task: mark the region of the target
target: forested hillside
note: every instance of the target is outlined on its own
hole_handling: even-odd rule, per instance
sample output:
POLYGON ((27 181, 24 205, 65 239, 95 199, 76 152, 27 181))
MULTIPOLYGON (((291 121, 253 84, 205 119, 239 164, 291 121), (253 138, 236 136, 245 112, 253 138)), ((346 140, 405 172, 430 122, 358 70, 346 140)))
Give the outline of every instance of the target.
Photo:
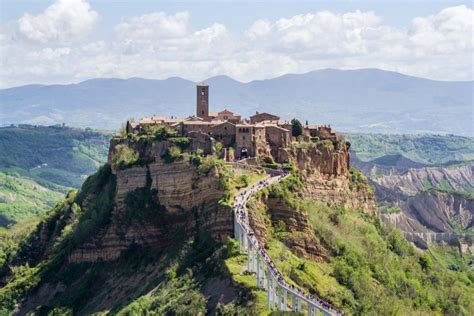
POLYGON ((108 148, 109 134, 93 131, 59 126, 49 127, 22 126, 0 128, 0 226, 37 216, 50 209, 66 192, 72 188, 76 189, 80 187, 87 176, 96 171, 98 167, 105 162, 108 148))
POLYGON ((359 159, 366 162, 371 160, 375 163, 380 165, 393 166, 401 156, 419 164, 428 165, 439 165, 462 161, 474 160, 474 138, 451 135, 435 135, 431 134, 409 135, 366 134, 348 133, 346 136, 351 143, 351 147, 359 159))

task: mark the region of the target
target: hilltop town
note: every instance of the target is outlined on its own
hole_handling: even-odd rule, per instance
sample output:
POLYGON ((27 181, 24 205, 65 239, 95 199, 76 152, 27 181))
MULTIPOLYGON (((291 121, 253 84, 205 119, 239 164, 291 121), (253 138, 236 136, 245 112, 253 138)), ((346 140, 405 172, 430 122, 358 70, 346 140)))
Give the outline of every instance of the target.
POLYGON ((209 112, 209 85, 200 82, 196 87, 196 114, 185 118, 167 117, 157 115, 143 118, 137 121, 128 121, 126 125, 126 134, 139 132, 148 126, 161 125, 177 132, 177 136, 196 138, 200 134, 206 134, 222 144, 226 149, 230 148, 234 150, 226 150, 223 158, 227 160, 238 160, 248 158, 255 158, 272 156, 276 162, 285 162, 286 158, 279 153, 279 149, 287 147, 292 143, 292 136, 295 140, 311 142, 326 141, 335 142, 344 140, 343 136, 332 131, 330 126, 321 126, 305 124, 301 129, 301 135, 296 135, 293 131, 293 124, 272 113, 258 112, 248 118, 242 118, 242 116, 227 109, 217 112, 209 112))

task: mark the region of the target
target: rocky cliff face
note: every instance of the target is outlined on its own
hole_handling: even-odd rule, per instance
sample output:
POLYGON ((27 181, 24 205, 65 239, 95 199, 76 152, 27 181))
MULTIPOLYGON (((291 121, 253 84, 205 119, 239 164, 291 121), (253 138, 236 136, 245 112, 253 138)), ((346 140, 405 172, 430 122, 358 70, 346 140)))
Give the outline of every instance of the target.
MULTIPOLYGON (((149 147, 142 147, 141 157, 149 157, 151 162, 141 165, 133 166, 124 170, 114 170, 117 185, 115 198, 109 224, 96 234, 91 241, 74 250, 69 257, 70 262, 93 262, 99 260, 113 260, 119 257, 121 252, 133 245, 146 245, 158 251, 164 247, 170 247, 185 237, 202 232, 208 233, 217 240, 223 240, 232 234, 233 224, 233 217, 230 208, 217 202, 223 197, 223 191, 219 187, 218 169, 214 168, 206 175, 199 174, 195 166, 188 161, 182 159, 168 164, 161 157, 166 150, 169 144, 152 143, 149 147)), ((112 164, 115 147, 112 143, 109 160, 112 164)))
POLYGON ((467 164, 448 168, 437 167, 416 169, 412 169, 401 175, 393 175, 370 179, 376 188, 377 201, 384 202, 385 208, 398 209, 398 212, 382 213, 382 219, 393 224, 403 232, 407 238, 415 242, 418 246, 425 247, 429 243, 435 241, 455 242, 460 237, 472 230, 474 226, 474 201, 468 194, 458 193, 463 191, 472 192, 474 187, 474 179, 473 174, 474 164, 467 164))
POLYGON ((282 241, 299 256, 313 259, 319 261, 325 259, 327 255, 326 251, 319 242, 315 235, 313 230, 310 225, 306 213, 295 209, 283 201, 283 199, 270 197, 265 200, 265 202, 268 208, 273 227, 277 227, 281 222, 284 223, 286 230, 290 232, 289 236, 282 241))
MULTIPOLYGON (((400 195, 408 196, 412 196, 431 187, 459 191, 474 191, 474 164, 467 164, 448 168, 438 167, 428 167, 417 169, 411 169, 401 175, 392 175, 372 179, 375 183, 382 187, 387 188, 400 195)), ((385 197, 390 199, 390 196, 385 197)))
POLYGON ((351 187, 349 178, 350 162, 350 156, 348 148, 341 144, 339 148, 318 148, 316 147, 304 149, 295 147, 285 152, 289 160, 295 163, 299 170, 304 184, 303 196, 324 202, 332 206, 337 206, 341 205, 347 208, 353 208, 362 209, 372 213, 376 211, 375 200, 371 192, 367 186, 363 187, 351 187))
POLYGON ((383 214, 383 218, 389 220, 403 231, 412 232, 428 232, 446 233, 453 232, 453 225, 458 224, 460 229, 468 229, 474 227, 474 200, 466 198, 460 195, 434 191, 426 191, 418 194, 409 198, 400 205, 403 207, 404 212, 393 214, 383 214))

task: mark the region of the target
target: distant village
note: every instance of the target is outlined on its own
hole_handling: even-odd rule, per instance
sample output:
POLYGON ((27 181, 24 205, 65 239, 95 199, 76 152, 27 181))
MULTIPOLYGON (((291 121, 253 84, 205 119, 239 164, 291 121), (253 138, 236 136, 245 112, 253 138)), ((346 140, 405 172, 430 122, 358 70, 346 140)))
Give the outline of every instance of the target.
MULTIPOLYGON (((207 134, 226 147, 233 147, 235 150, 234 154, 236 159, 269 155, 280 148, 288 147, 292 140, 292 124, 287 121, 281 120, 279 116, 264 112, 258 112, 246 119, 227 109, 217 112, 209 112, 209 85, 200 82, 196 87, 196 114, 185 118, 166 117, 157 115, 143 118, 138 121, 127 121, 126 132, 131 133, 139 131, 146 125, 162 125, 178 132, 179 136, 186 136, 196 133, 203 133, 207 134)), ((308 141, 312 138, 335 141, 342 137, 332 131, 330 126, 319 126, 306 124, 303 128, 303 134, 299 137, 308 141)))

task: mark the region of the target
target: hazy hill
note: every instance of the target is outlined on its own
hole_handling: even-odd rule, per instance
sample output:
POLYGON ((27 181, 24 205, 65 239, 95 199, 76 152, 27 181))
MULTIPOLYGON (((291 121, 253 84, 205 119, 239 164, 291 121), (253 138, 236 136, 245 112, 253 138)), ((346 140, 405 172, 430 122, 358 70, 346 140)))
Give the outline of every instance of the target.
MULTIPOLYGON (((296 116, 311 123, 329 123, 341 130, 401 133, 428 132, 452 133, 462 135, 474 135, 472 123, 474 82, 446 82, 423 79, 375 69, 350 70, 346 71, 327 69, 296 75, 286 75, 272 79, 242 83, 225 76, 218 76, 204 80, 210 84, 211 111, 219 110, 226 107, 246 116, 258 111, 270 111, 288 119, 296 116)), ((155 80, 132 78, 127 80, 117 79, 95 79, 68 85, 32 85, 0 90, 0 122, 4 124, 28 122, 29 123, 50 124, 63 122, 75 126, 116 129, 128 118, 160 113, 168 115, 189 115, 194 113, 195 95, 194 82, 179 78, 171 78, 164 80, 155 80)))

